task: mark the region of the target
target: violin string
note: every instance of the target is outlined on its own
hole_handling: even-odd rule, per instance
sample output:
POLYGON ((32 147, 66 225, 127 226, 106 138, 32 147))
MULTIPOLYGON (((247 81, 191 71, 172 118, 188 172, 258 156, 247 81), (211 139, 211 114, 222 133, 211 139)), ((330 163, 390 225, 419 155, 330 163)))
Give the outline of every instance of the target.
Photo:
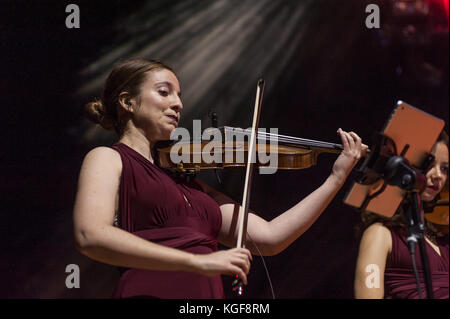
POLYGON ((268 139, 267 137, 263 135, 259 135, 257 140, 274 141, 280 142, 282 143, 298 145, 319 147, 331 149, 342 149, 342 145, 330 143, 311 140, 294 138, 281 138, 277 136, 273 137, 273 139, 270 135, 266 135, 270 137, 268 139))
MULTIPOLYGON (((293 137, 284 135, 264 132, 258 132, 258 138, 265 139, 265 140, 274 141, 283 142, 293 144, 303 144, 306 146, 313 146, 326 148, 339 149, 343 149, 342 145, 340 144, 331 143, 302 138, 293 137)), ((249 130, 245 130, 245 132, 249 133, 249 130)))
POLYGON ((296 144, 300 144, 302 143, 307 145, 308 146, 314 146, 328 148, 338 148, 342 146, 338 144, 337 144, 319 141, 301 138, 291 137, 290 136, 278 135, 270 133, 264 133, 262 132, 257 134, 259 137, 260 133, 263 138, 269 137, 269 140, 277 140, 283 142, 296 144))
POLYGON ((251 237, 247 231, 247 235, 257 250, 259 255, 261 258, 268 280, 272 296, 273 299, 276 299, 272 283, 267 266, 266 265, 264 258, 261 252, 256 244, 251 237))

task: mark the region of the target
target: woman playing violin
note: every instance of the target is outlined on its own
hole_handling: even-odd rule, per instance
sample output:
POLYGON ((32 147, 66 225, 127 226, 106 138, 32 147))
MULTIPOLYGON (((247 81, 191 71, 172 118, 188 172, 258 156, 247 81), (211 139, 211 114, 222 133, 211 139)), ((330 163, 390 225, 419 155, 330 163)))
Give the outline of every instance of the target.
MULTIPOLYGON (((419 295, 407 242, 406 237, 406 225, 403 208, 401 205, 395 215, 389 220, 367 212, 363 213, 360 227, 363 232, 359 248, 354 285, 356 298, 373 299, 389 298, 404 299, 417 299, 419 295), (378 275, 377 282, 367 283, 367 279, 371 272, 366 272, 367 265, 375 265, 378 275)), ((434 202, 448 180, 448 135, 443 131, 431 151, 434 160, 427 170, 426 175, 427 182, 425 190, 421 194, 421 198, 424 203, 425 213, 425 240, 434 292, 434 298, 449 299, 449 252, 448 229, 448 202, 447 207, 446 220, 439 221, 435 219, 428 221, 427 215, 432 208, 434 202)), ((420 280, 421 290, 425 292, 425 283, 420 255, 417 251, 415 258, 420 280)))
POLYGON ((239 213, 238 204, 198 180, 187 181, 155 165, 155 143, 169 139, 172 131, 177 128, 183 106, 181 99, 180 85, 176 75, 169 67, 159 62, 133 58, 116 65, 106 81, 101 100, 89 103, 86 108, 88 118, 107 129, 115 129, 120 139, 112 147, 96 147, 85 156, 80 172, 73 216, 75 246, 81 253, 95 260, 120 267, 121 275, 113 295, 114 298, 224 298, 224 292, 220 275, 239 276, 245 285, 255 247, 253 243, 258 246, 263 255, 276 255, 286 248, 312 225, 332 200, 359 159, 363 145, 357 134, 338 130, 344 148, 334 164, 329 176, 321 186, 296 205, 269 222, 252 213, 249 214, 247 232, 252 240, 246 248, 233 248, 236 242, 236 220, 239 213), (231 248, 226 250, 218 250, 217 242, 231 248))

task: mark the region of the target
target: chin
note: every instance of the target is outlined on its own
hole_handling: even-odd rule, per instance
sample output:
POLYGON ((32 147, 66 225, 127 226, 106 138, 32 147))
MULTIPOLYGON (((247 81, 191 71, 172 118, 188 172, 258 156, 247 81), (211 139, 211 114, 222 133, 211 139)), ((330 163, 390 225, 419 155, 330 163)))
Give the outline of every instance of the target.
POLYGON ((164 140, 170 140, 171 135, 175 130, 176 128, 171 125, 168 129, 164 131, 163 136, 164 140))
POLYGON ((438 194, 431 194, 427 192, 427 189, 426 191, 422 193, 421 197, 422 201, 427 202, 429 202, 433 200, 437 195, 438 194))

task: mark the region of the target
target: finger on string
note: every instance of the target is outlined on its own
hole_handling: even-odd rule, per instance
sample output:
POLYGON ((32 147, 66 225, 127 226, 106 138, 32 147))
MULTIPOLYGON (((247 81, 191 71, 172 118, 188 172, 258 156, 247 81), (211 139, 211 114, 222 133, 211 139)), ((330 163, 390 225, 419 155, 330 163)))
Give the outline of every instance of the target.
POLYGON ((352 150, 355 148, 355 142, 350 134, 346 132, 344 132, 349 145, 349 149, 352 150))
POLYGON ((361 149, 362 140, 361 139, 356 133, 352 132, 348 133, 353 137, 354 140, 356 140, 356 145, 358 149, 361 149))
POLYGON ((361 141, 361 139, 358 134, 354 133, 356 132, 351 131, 351 132, 348 133, 353 137, 355 141, 361 141))
POLYGON ((337 131, 341 138, 342 143, 344 148, 344 150, 348 150, 349 148, 349 144, 347 139, 345 135, 343 130, 340 128, 339 127, 338 131, 337 131))

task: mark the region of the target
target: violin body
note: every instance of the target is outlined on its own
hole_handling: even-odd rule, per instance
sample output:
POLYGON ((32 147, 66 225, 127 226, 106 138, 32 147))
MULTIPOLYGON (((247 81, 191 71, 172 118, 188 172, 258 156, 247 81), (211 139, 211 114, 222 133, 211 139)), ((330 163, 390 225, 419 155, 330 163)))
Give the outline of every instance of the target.
POLYGON ((428 221, 434 224, 439 225, 449 225, 449 199, 448 186, 447 188, 442 191, 441 191, 440 195, 441 199, 439 200, 438 200, 431 213, 426 213, 424 216, 428 221))
MULTIPOLYGON (((192 171, 196 172, 202 169, 221 169, 231 167, 245 167, 248 154, 249 146, 247 142, 229 142, 223 143, 219 142, 181 143, 177 145, 158 149, 158 163, 163 168, 173 169, 181 172, 192 171)), ((254 163, 259 167, 265 167, 274 169, 291 170, 305 169, 317 164, 317 157, 321 152, 339 153, 339 150, 329 149, 323 149, 316 147, 299 146, 277 145, 273 145, 259 142, 256 146, 256 154, 254 163), (275 155, 277 160, 269 160, 274 157, 275 155)))
MULTIPOLYGON (((250 147, 249 143, 245 141, 252 132, 238 128, 224 127, 219 129, 212 129, 204 135, 215 135, 210 131, 214 130, 222 138, 192 143, 180 141, 170 146, 158 148, 158 162, 161 167, 183 172, 196 172, 202 169, 221 169, 229 167, 245 167, 250 147)), ((254 163, 259 167, 264 167, 273 169, 292 170, 305 169, 317 164, 317 158, 322 152, 339 154, 344 148, 339 144, 318 141, 275 134, 258 132, 254 152, 254 163)))

